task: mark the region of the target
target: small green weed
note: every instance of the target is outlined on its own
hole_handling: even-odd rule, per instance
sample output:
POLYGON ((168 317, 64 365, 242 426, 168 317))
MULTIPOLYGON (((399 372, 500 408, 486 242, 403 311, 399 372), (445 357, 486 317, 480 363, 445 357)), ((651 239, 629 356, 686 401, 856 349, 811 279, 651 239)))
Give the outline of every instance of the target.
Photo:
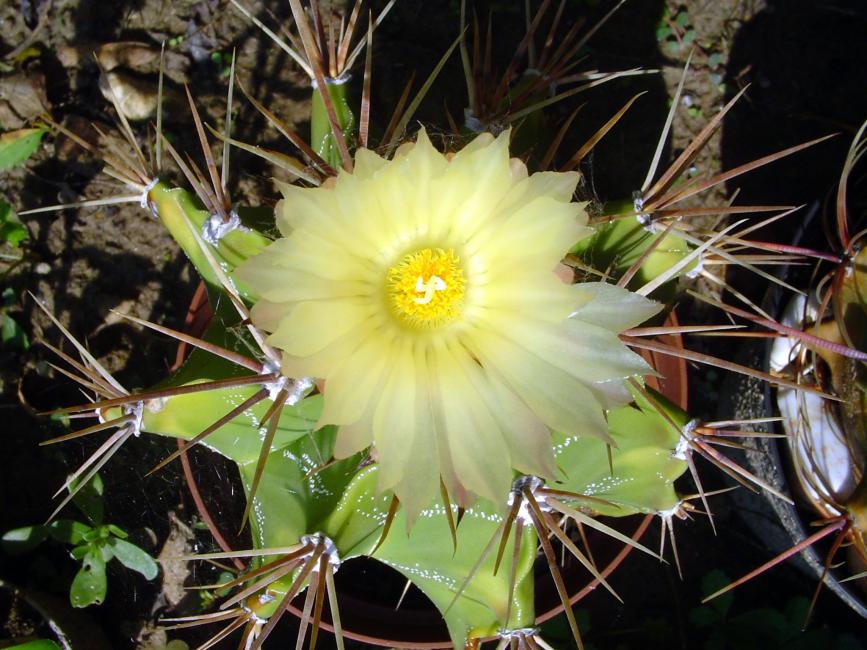
POLYGON ((103 524, 104 509, 103 502, 103 482, 97 473, 89 483, 81 488, 72 500, 89 523, 69 519, 58 519, 48 524, 27 526, 7 531, 0 539, 0 547, 11 553, 25 553, 49 539, 72 546, 70 556, 80 562, 81 567, 72 582, 69 593, 72 606, 80 608, 103 603, 107 592, 106 565, 110 560, 115 559, 129 569, 137 572, 149 580, 155 579, 158 571, 157 564, 151 556, 139 547, 127 541, 128 533, 113 524, 103 524))

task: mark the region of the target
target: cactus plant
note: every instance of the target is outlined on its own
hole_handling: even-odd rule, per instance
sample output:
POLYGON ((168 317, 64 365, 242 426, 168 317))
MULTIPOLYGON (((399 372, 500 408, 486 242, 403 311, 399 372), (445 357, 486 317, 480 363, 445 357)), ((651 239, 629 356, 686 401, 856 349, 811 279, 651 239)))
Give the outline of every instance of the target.
MULTIPOLYGON (((244 572, 221 587, 234 590, 216 612, 173 621, 180 625, 222 623, 207 647, 240 630, 240 647, 260 649, 299 593, 305 592, 299 637, 315 645, 327 595, 337 646, 343 644, 334 574, 346 560, 363 555, 398 570, 440 610, 455 648, 497 637, 501 646, 546 647, 535 627, 534 562, 540 546, 579 647, 583 644, 555 554, 555 543, 570 551, 596 582, 618 597, 579 539, 588 527, 644 553, 657 554, 598 517, 656 516, 673 541, 672 521, 692 508, 672 487, 679 476, 691 472, 707 505, 692 457, 697 453, 745 481, 758 481, 714 448, 750 431, 725 422, 699 422, 651 387, 656 371, 638 354, 643 351, 704 362, 782 382, 765 374, 673 346, 654 337, 720 328, 667 325, 659 318, 680 276, 700 272, 707 259, 740 265, 771 278, 741 254, 751 227, 738 220, 717 230, 694 221, 701 216, 790 211, 788 206, 686 207, 689 197, 813 143, 808 143, 709 178, 687 179, 683 174, 736 99, 727 105, 664 172, 657 174, 670 117, 642 188, 628 201, 592 206, 574 201, 579 163, 635 101, 635 97, 559 168, 552 165, 570 120, 551 138, 547 109, 558 101, 631 72, 570 74, 573 57, 591 35, 571 30, 554 46, 561 5, 538 57, 531 46, 551 4, 546 0, 528 16, 527 32, 497 84, 476 38, 472 49, 465 25, 412 102, 402 101, 377 145, 370 128, 373 35, 392 2, 357 40, 361 2, 338 25, 317 6, 289 0, 298 34, 284 44, 313 83, 309 138, 302 138, 252 96, 249 101, 298 149, 294 157, 237 141, 232 136, 234 69, 230 75, 225 129, 210 132, 224 144, 220 170, 192 96, 187 96, 206 164, 203 171, 163 136, 158 117, 154 161, 148 161, 115 100, 132 155, 102 150, 58 124, 54 128, 103 157, 107 173, 132 190, 117 201, 137 201, 165 225, 205 283, 214 317, 201 337, 127 317, 195 348, 181 367, 156 386, 136 391, 123 386, 65 329, 82 359, 58 351, 93 397, 54 412, 95 418, 97 423, 62 438, 113 432, 64 485, 85 484, 130 437, 148 433, 188 441, 155 470, 201 443, 235 462, 246 492, 241 526, 249 525, 253 547, 196 555, 197 559, 251 558, 244 572), (229 156, 232 146, 259 155, 299 180, 280 186, 283 197, 266 227, 256 226, 228 195, 229 156), (465 122, 445 138, 408 130, 413 114, 448 58, 460 47, 469 92, 465 122), (365 54, 361 104, 356 117, 347 94, 349 70, 365 54), (174 185, 163 171, 166 151, 193 191, 174 185), (534 151, 514 158, 531 141, 534 151), (549 96, 549 86, 570 86, 549 96)), ((267 30, 257 17, 235 0, 232 5, 267 30)))

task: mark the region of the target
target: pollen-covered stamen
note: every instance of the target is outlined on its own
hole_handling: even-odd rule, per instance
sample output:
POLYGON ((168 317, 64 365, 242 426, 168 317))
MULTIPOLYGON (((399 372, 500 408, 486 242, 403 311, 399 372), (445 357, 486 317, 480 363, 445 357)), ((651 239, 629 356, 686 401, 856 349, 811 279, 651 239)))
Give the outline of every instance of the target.
POLYGON ((403 324, 424 327, 436 327, 446 324, 458 316, 463 302, 465 282, 460 260, 452 250, 426 248, 407 254, 388 270, 386 281, 386 292, 394 314, 403 324))

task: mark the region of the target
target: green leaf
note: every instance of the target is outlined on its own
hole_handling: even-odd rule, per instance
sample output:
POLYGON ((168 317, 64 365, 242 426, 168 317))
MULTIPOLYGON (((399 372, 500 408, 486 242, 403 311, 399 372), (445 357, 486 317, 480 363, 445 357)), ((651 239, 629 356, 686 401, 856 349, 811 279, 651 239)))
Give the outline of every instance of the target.
POLYGON ((76 545, 84 541, 85 537, 92 529, 92 527, 84 523, 67 519, 60 519, 52 522, 46 526, 48 532, 53 539, 59 542, 72 545, 76 545))
MULTIPOLYGON (((635 217, 627 217, 612 221, 597 228, 595 234, 581 240, 570 250, 594 268, 610 269, 610 273, 616 278, 624 273, 635 263, 662 233, 648 232, 635 217)), ((685 241, 672 232, 667 234, 644 261, 627 287, 634 290, 666 272, 690 253, 691 249, 685 241)), ((606 205, 606 214, 624 214, 634 211, 632 204, 623 202, 606 205)), ((685 274, 695 268, 697 262, 692 262, 680 271, 677 276, 685 274)), ((665 300, 661 288, 651 294, 654 298, 665 300)))
POLYGON ((0 545, 6 551, 10 553, 23 553, 31 550, 47 538, 48 534, 47 527, 39 525, 23 527, 7 531, 0 539, 0 545))
MULTIPOLYGON (((403 510, 399 508, 388 536, 372 557, 401 572, 429 597, 441 612, 445 610, 503 520, 501 509, 488 502, 479 501, 466 510, 457 531, 457 550, 453 545, 443 506, 438 502, 423 510, 408 532, 403 510)), ((463 647, 466 636, 489 636, 501 627, 514 628, 531 625, 533 621, 533 565, 537 540, 531 525, 523 528, 521 551, 516 569, 516 587, 512 604, 510 622, 504 620, 507 607, 509 578, 513 544, 512 535, 504 553, 504 565, 495 577, 492 572, 497 552, 490 553, 462 595, 444 616, 455 647, 463 647)), ((369 554, 379 539, 391 498, 390 493, 376 494, 378 466, 372 465, 360 471, 345 490, 338 506, 321 528, 336 544, 342 559, 369 554)), ((452 504, 453 516, 457 516, 457 507, 452 504)))
POLYGON ((125 531, 113 524, 108 524, 106 528, 110 534, 121 539, 125 539, 129 536, 125 531))
MULTIPOLYGON (((91 480, 80 488, 73 498, 73 502, 79 509, 90 521, 93 525, 97 526, 101 524, 104 516, 104 507, 103 502, 104 484, 99 474, 95 474, 91 480)), ((74 491, 78 484, 74 482, 69 487, 70 491, 74 491)))
POLYGON ((107 587, 105 568, 105 563, 100 552, 92 548, 84 557, 82 561, 82 567, 76 575, 70 588, 70 601, 73 607, 82 608, 94 604, 101 604, 105 598, 107 587))
POLYGON ((60 647, 55 642, 48 640, 34 640, 8 647, 7 650, 60 650, 60 647))
MULTIPOLYGON (((172 397, 165 400, 158 411, 145 409, 142 422, 144 431, 187 440, 192 439, 219 418, 258 392, 261 388, 255 384, 226 389, 205 391, 172 397)), ((258 458, 263 434, 257 426, 273 402, 266 398, 236 417, 208 436, 202 444, 241 464, 252 462, 258 458)), ((283 407, 271 451, 283 448, 312 431, 321 413, 323 398, 317 395, 302 400, 295 405, 283 407)), ((182 385, 242 375, 237 367, 198 350, 193 352, 185 365, 170 379, 171 385, 182 385)))
POLYGON ((709 606, 702 606, 690 610, 688 618, 691 626, 699 628, 710 627, 717 623, 722 622, 718 612, 709 606))
MULTIPOLYGON (((190 229, 190 224, 196 232, 201 233, 203 224, 210 215, 197 201, 195 196, 180 188, 171 188, 159 181, 149 192, 149 197, 156 209, 160 219, 212 291, 220 286, 220 282, 190 229)), ((215 247, 209 247, 220 266, 228 272, 233 271, 241 262, 260 252, 271 242, 254 228, 246 229, 239 228, 232 231, 224 236, 215 247)), ((242 297, 248 300, 251 296, 243 284, 235 279, 236 287, 242 297)))
POLYGON ((77 546, 70 551, 70 556, 74 559, 80 561, 84 559, 86 555, 92 551, 98 550, 94 544, 88 542, 81 545, 77 546))
POLYGON ((685 27, 689 22, 689 14, 685 11, 679 11, 674 20, 675 24, 680 27, 685 27))
POLYGON ((27 238, 29 234, 27 230, 14 213, 10 205, 0 198, 0 243, 6 243, 13 247, 17 248, 23 240, 27 238))
MULTIPOLYGON (((319 90, 314 88, 312 92, 311 105, 311 144, 316 152, 330 165, 335 169, 341 169, 342 161, 321 94, 319 90)), ((326 82, 326 88, 335 112, 337 123, 348 143, 356 123, 355 116, 348 102, 348 85, 343 83, 335 84, 326 82)))
POLYGON ((23 162, 33 154, 38 147, 45 130, 38 128, 25 128, 0 134, 0 170, 10 168, 23 162))
POLYGON ((6 313, 0 312, 0 340, 3 346, 8 346, 16 349, 25 350, 29 348, 29 339, 23 330, 13 318, 6 313))
POLYGON ((111 537, 107 543, 111 548, 116 559, 128 569, 138 572, 148 580, 153 580, 159 571, 156 563, 150 555, 139 547, 122 539, 111 537))
MULTIPOLYGON (((331 464, 320 471, 312 471, 326 464, 331 457, 336 433, 335 427, 326 427, 321 430, 303 437, 282 450, 271 453, 266 462, 251 510, 257 515, 250 518, 251 531, 255 545, 261 547, 285 546, 296 543, 301 535, 324 529, 323 519, 328 518, 344 497, 346 488, 355 475, 361 457, 357 455, 331 464)), ((238 466, 247 493, 255 472, 256 459, 238 466)), ((350 547, 337 545, 342 557, 350 552, 350 547)))

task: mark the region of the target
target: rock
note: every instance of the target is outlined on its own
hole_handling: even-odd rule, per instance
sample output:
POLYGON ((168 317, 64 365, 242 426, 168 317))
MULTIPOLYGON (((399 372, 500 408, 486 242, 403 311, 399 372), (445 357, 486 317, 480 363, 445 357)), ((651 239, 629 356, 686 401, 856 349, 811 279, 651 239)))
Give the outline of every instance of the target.
POLYGON ((33 119, 45 113, 48 109, 48 102, 45 90, 45 77, 39 72, 24 72, 0 77, 0 122, 5 130, 20 128, 33 119))
MULTIPOLYGON (((122 69, 148 75, 157 75, 160 67, 160 48, 149 44, 138 42, 126 41, 100 44, 61 45, 56 48, 56 54, 61 64, 67 68, 77 68, 83 63, 96 57, 105 72, 109 72, 122 69)), ((188 82, 187 72, 190 64, 189 58, 178 52, 167 49, 164 55, 164 73, 166 77, 178 83, 188 82)))
POLYGON ((143 80, 121 71, 105 72, 100 76, 99 87, 104 97, 109 101, 116 100, 120 109, 129 120, 136 121, 146 120, 155 115, 158 101, 157 85, 143 80))

